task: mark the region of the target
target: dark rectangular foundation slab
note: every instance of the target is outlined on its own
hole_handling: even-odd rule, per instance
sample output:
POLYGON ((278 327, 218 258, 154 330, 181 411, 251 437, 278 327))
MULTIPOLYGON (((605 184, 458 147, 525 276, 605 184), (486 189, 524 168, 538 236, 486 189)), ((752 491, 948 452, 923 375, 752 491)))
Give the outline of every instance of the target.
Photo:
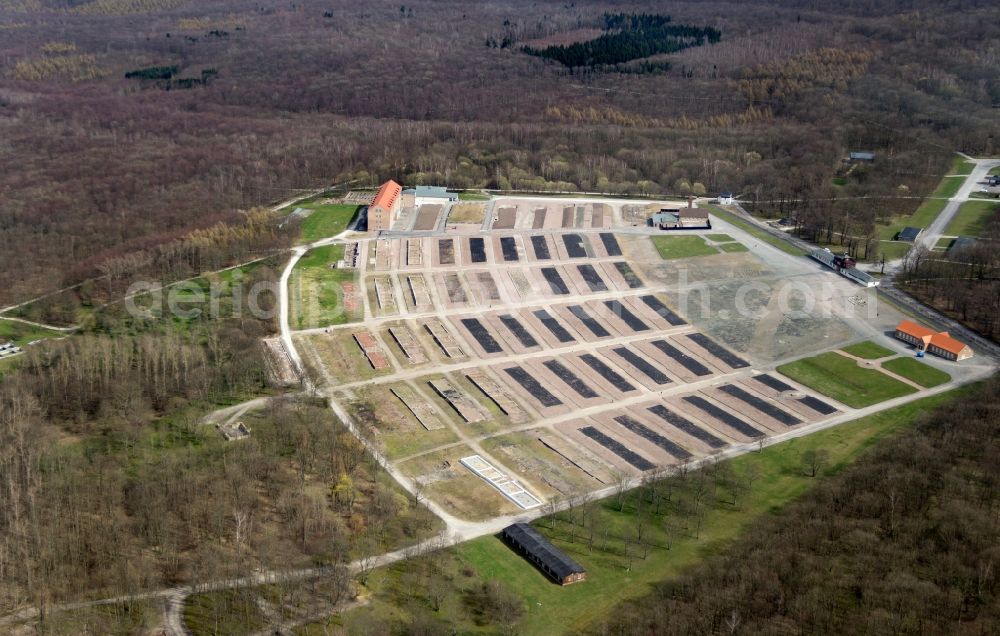
POLYGON ((579 429, 582 434, 592 439, 599 444, 617 455, 632 466, 641 471, 646 471, 654 468, 654 464, 645 458, 627 448, 616 440, 606 435, 594 427, 590 426, 579 429))

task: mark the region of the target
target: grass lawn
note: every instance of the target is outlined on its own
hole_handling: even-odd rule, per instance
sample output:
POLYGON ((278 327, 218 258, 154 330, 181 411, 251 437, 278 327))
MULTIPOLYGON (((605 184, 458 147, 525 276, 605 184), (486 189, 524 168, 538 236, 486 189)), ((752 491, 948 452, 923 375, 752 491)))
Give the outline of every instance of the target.
POLYGON ((464 201, 487 201, 491 199, 489 195, 473 192, 459 192, 459 200, 464 201))
POLYGON ((718 246, 723 252, 731 253, 738 252, 748 252, 749 248, 742 244, 737 242, 730 243, 725 243, 718 246))
POLYGON ((726 242, 734 242, 736 239, 727 234, 719 233, 713 234, 706 234, 705 238, 712 241, 721 243, 726 242))
POLYGON ((934 249, 939 250, 945 250, 949 249, 952 245, 956 239, 950 238, 939 238, 934 247, 934 249))
POLYGON ((297 207, 313 210, 312 214, 303 219, 300 230, 300 238, 305 241, 312 241, 336 235, 345 230, 351 220, 356 214, 360 206, 349 204, 304 204, 297 207))
POLYGON ((886 261, 902 258, 905 256, 912 244, 904 242, 884 241, 879 243, 878 252, 884 257, 886 261))
POLYGON ((360 294, 360 289, 357 270, 349 269, 331 269, 329 265, 342 258, 344 253, 344 245, 329 245, 310 250, 298 262, 289 281, 291 320, 292 324, 299 329, 341 324, 360 320, 362 313, 360 296, 357 309, 349 310, 345 307, 343 283, 354 283, 356 290, 360 294))
POLYGON ((777 370, 784 375, 812 389, 854 408, 860 408, 912 393, 917 390, 875 369, 859 367, 856 361, 835 352, 827 352, 822 354, 779 366, 777 370))
POLYGON ((954 236, 970 236, 977 237, 982 235, 993 216, 1000 210, 1000 201, 969 201, 962 204, 959 210, 946 227, 944 234, 954 236))
POLYGON ((802 256, 806 253, 790 243, 772 235, 754 224, 716 206, 708 206, 712 213, 723 220, 745 231, 755 237, 789 254, 797 256, 802 256))
POLYGON ((934 197, 950 198, 954 196, 966 179, 963 177, 944 177, 932 195, 934 197))
POLYGON ((706 244, 703 238, 697 235, 683 236, 671 236, 660 235, 652 237, 652 241, 662 259, 674 259, 717 254, 718 250, 706 244))
POLYGON ((902 357, 882 363, 882 367, 914 382, 926 388, 930 388, 951 381, 951 376, 947 373, 925 364, 913 358, 902 357))
POLYGON ((710 498, 700 530, 675 530, 668 538, 663 519, 677 516, 658 516, 648 503, 638 512, 633 496, 620 513, 615 496, 597 503, 591 515, 598 515, 600 534, 591 552, 581 526, 568 523, 566 512, 534 522, 537 528, 588 570, 588 581, 567 587, 556 586, 494 536, 479 538, 446 550, 438 557, 446 590, 438 612, 431 611, 427 588, 419 574, 430 558, 423 557, 376 570, 367 581, 371 604, 312 626, 302 633, 322 634, 322 626, 340 625, 350 633, 366 631, 401 631, 399 623, 428 614, 448 625, 457 634, 495 634, 498 626, 478 624, 466 601, 469 593, 488 579, 498 579, 524 600, 525 613, 515 632, 528 635, 575 634, 596 629, 595 623, 610 615, 621 601, 646 595, 656 583, 675 577, 707 557, 727 550, 749 524, 799 497, 818 482, 805 472, 802 457, 807 450, 825 449, 830 457, 821 477, 838 472, 879 440, 896 433, 927 411, 969 390, 959 389, 887 410, 728 461, 736 475, 753 466, 759 474, 750 491, 734 504, 723 487, 710 498), (645 541, 650 547, 644 559, 632 542, 633 558, 623 556, 622 537, 633 536, 640 513, 647 519, 645 541), (606 528, 610 539, 602 539, 606 528))
POLYGON ((867 359, 876 359, 885 357, 895 355, 894 351, 877 344, 869 341, 866 341, 841 348, 845 352, 855 356, 867 359))
POLYGON ((881 226, 878 237, 882 240, 892 241, 898 232, 905 227, 909 226, 925 228, 939 215, 947 203, 947 201, 940 199, 926 199, 922 203, 912 215, 899 217, 892 223, 885 226, 881 226))
POLYGON ((953 159, 952 167, 949 174, 962 175, 966 175, 970 174, 973 168, 974 164, 967 161, 960 155, 956 155, 953 159))
POLYGON ((23 347, 29 342, 46 338, 57 337, 63 335, 58 332, 10 320, 5 320, 0 317, 0 344, 11 342, 18 346, 23 347))
POLYGON ((460 203, 452 206, 448 214, 447 222, 452 223, 482 223, 485 217, 486 204, 481 203, 460 203))

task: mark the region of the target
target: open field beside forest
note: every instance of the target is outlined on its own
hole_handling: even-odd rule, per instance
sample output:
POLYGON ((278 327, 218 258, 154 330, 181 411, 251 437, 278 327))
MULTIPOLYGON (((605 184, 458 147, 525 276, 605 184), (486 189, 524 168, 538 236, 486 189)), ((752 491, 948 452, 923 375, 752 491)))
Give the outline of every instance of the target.
POLYGON ((944 230, 944 234, 951 236, 960 236, 981 237, 992 219, 1000 212, 1000 201, 970 201, 962 204, 958 212, 952 219, 944 230))

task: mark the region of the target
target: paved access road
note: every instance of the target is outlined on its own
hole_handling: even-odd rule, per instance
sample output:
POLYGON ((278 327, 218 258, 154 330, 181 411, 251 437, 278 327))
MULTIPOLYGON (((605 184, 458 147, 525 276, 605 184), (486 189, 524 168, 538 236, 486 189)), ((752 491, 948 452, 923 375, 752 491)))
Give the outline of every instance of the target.
POLYGON ((954 196, 950 198, 944 208, 934 221, 922 232, 914 246, 924 246, 929 250, 934 248, 940 238, 944 235, 944 231, 959 210, 962 204, 968 201, 972 193, 978 191, 991 169, 1000 166, 1000 159, 974 159, 964 155, 969 162, 974 163, 974 167, 954 196))

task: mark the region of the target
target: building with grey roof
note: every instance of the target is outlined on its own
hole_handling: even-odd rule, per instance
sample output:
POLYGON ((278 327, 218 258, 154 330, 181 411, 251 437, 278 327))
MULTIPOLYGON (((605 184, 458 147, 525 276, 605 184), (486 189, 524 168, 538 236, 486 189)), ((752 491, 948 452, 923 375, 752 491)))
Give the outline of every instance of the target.
POLYGON ((531 526, 525 523, 515 523, 503 529, 501 534, 503 539, 519 553, 530 561, 550 578, 561 585, 566 585, 586 580, 586 570, 578 563, 556 547, 531 526))

